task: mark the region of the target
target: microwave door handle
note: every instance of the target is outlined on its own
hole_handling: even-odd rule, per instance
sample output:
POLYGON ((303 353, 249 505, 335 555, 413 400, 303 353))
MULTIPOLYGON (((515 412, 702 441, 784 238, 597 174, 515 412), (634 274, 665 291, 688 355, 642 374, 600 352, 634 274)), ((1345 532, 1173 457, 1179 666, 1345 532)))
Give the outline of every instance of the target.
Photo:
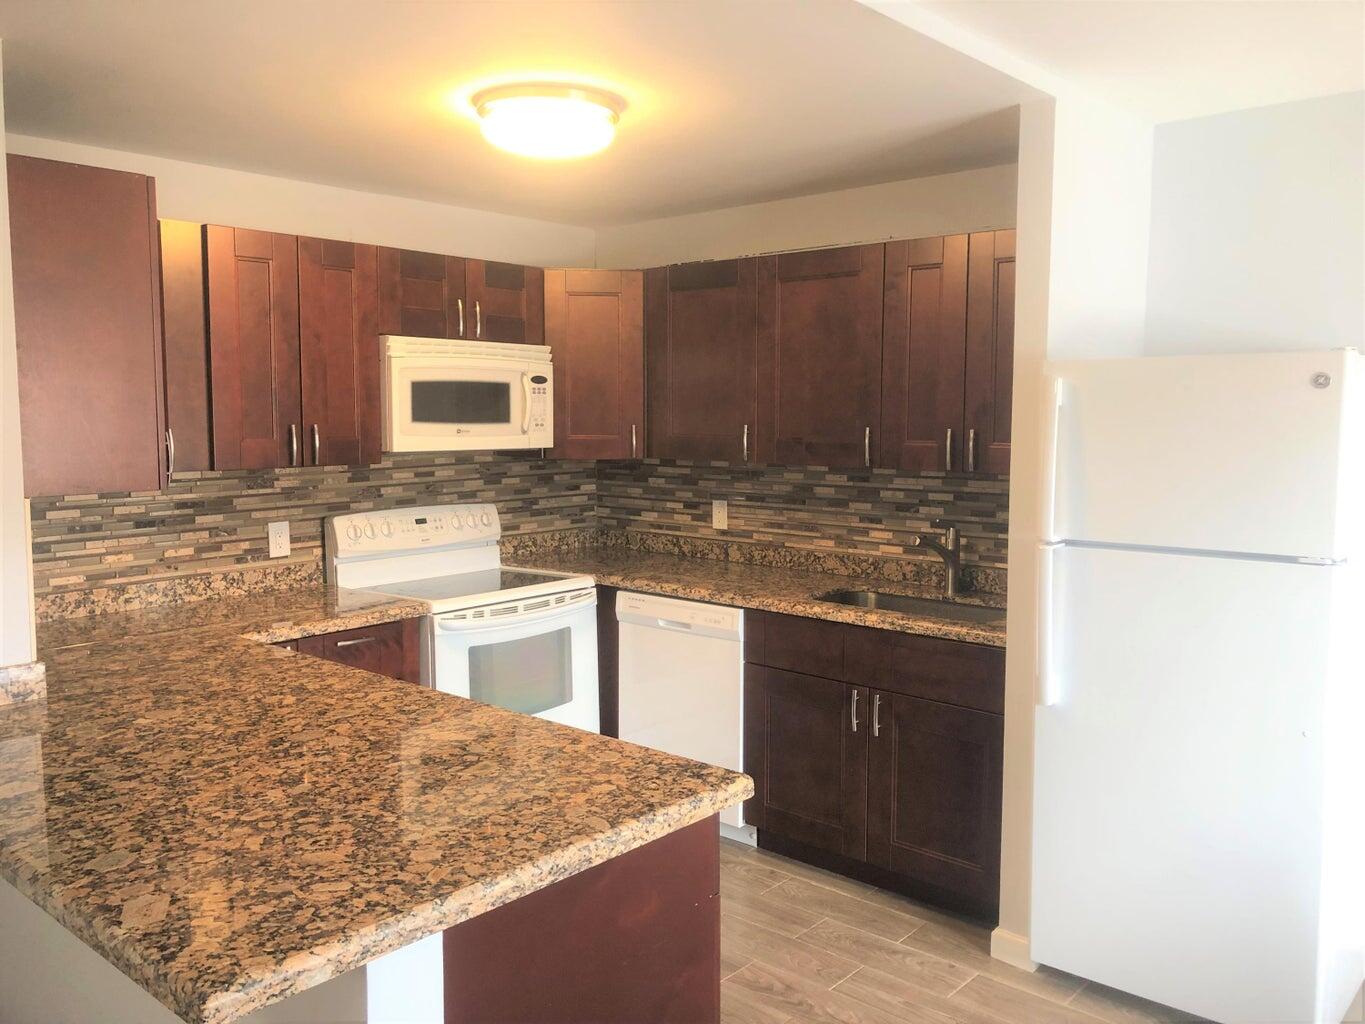
POLYGON ((521 431, 524 435, 529 434, 529 430, 531 418, 531 386, 529 373, 523 371, 521 378, 524 401, 523 418, 521 431))

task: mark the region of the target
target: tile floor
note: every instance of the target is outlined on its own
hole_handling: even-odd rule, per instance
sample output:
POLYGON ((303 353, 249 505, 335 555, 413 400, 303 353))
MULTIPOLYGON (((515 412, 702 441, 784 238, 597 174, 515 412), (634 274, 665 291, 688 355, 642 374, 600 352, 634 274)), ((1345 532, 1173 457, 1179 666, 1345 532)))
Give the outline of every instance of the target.
POLYGON ((1044 967, 1029 974, 990 958, 988 928, 878 889, 724 839, 721 844, 722 942, 722 1024, 1147 1024, 1199 1019, 1044 967))

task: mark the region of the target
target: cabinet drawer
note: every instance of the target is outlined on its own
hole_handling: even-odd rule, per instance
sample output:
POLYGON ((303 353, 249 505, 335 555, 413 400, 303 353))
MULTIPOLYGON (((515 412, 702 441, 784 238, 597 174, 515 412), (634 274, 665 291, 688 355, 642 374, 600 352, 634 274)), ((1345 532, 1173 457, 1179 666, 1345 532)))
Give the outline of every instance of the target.
POLYGON ((411 682, 420 682, 419 667, 419 620, 410 619, 299 639, 297 649, 302 653, 411 682))
POLYGON ((847 624, 773 613, 756 612, 746 615, 745 658, 747 662, 876 688, 995 714, 1004 713, 1004 649, 847 624))

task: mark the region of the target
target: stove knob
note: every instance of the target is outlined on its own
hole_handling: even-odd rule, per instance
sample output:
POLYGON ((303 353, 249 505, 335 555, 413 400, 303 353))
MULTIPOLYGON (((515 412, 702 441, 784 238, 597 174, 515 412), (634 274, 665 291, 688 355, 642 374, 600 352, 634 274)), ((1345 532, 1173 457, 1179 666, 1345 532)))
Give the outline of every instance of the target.
POLYGON ((477 526, 477 520, 475 515, 471 513, 467 515, 466 520, 467 525, 473 528, 477 526))
POLYGON ((492 518, 489 512, 484 512, 481 516, 481 522, 484 527, 490 527, 492 523, 492 518))
POLYGON ((358 541, 363 534, 359 525, 352 523, 347 530, 347 536, 353 541, 358 541))
POLYGON ((375 528, 373 522, 367 521, 364 526, 364 534, 369 539, 374 539, 376 535, 375 528))
POLYGON ((391 521, 387 520, 381 521, 380 531, 385 538, 393 536, 393 527, 391 521))

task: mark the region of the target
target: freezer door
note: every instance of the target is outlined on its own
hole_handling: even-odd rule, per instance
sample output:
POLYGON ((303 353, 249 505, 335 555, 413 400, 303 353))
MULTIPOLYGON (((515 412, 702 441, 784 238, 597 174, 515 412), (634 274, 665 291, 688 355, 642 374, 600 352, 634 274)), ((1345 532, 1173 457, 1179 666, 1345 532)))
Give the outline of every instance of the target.
POLYGON ((1317 1021, 1314 1013, 1323 855, 1322 711, 1332 652, 1331 619, 1343 568, 1066 546, 1054 552, 1054 703, 1036 707, 1031 955, 1038 961, 1217 1021, 1317 1021))
POLYGON ((1044 539, 1089 541, 1164 548, 1255 553, 1334 560, 1347 557, 1358 473, 1343 470, 1357 465, 1355 405, 1359 355, 1345 351, 1257 355, 1174 357, 1064 362, 1048 366, 1059 400, 1050 387, 1045 464, 1052 468, 1044 539))

